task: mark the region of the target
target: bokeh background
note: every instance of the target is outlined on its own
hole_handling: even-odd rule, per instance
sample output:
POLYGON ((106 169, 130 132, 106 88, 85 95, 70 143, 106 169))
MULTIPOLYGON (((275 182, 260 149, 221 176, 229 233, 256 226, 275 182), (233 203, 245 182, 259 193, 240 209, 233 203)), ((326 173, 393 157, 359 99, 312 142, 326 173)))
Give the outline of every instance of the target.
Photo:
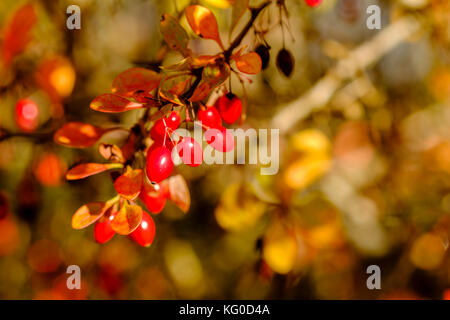
MULTIPOLYGON (((119 124, 129 128, 142 116, 139 110, 117 115, 100 114, 89 109, 90 100, 109 90, 115 76, 133 65, 145 63, 151 67, 163 42, 159 32, 159 16, 165 12, 176 16, 190 1, 114 0, 57 0, 39 1, 1 0, 0 5, 0 24, 3 30, 19 7, 31 2, 37 14, 29 44, 7 67, 2 66, 0 80, 0 295, 1 299, 225 299, 450 299, 450 257, 448 248, 450 229, 450 3, 445 0, 325 0, 318 8, 310 8, 301 0, 285 0, 290 16, 284 29, 273 25, 279 13, 273 6, 259 20, 271 49, 270 67, 247 83, 248 109, 244 128, 280 128, 280 173, 274 176, 261 176, 258 166, 244 165, 177 167, 189 183, 192 200, 191 210, 185 215, 170 202, 161 214, 155 216, 156 236, 151 248, 142 248, 118 234, 104 246, 94 242, 91 227, 80 231, 71 229, 71 215, 84 203, 109 199, 116 193, 107 173, 69 184, 64 179, 66 169, 81 161, 102 161, 95 147, 81 150, 64 148, 53 143, 52 133, 66 121, 81 121, 104 126, 119 124), (39 125, 30 133, 17 125, 15 104, 22 98, 32 99, 39 107, 39 125), (275 57, 283 45, 283 31, 286 48, 295 56, 295 71, 288 79, 276 68, 275 57), (369 4, 378 4, 382 11, 382 30, 368 30, 366 9, 369 4), (82 270, 82 290, 66 289, 66 267, 75 264, 82 270), (73 3, 81 7, 81 30, 66 29, 66 8, 73 3), (373 264, 381 266, 382 290, 368 290, 366 268, 373 264)), ((204 0, 198 2, 212 9, 218 20, 224 42, 228 44, 231 12, 228 0, 204 0)), ((189 47, 197 54, 214 53, 220 50, 215 43, 193 37, 189 47)), ((251 49, 259 45, 252 33, 243 41, 251 49)), ((181 58, 169 52, 162 64, 170 64, 181 58)), ((232 86, 237 95, 244 95, 237 80, 232 86)), ((103 141, 118 141, 120 137, 107 135, 103 141)), ((189 29, 184 17, 180 22, 189 29)))

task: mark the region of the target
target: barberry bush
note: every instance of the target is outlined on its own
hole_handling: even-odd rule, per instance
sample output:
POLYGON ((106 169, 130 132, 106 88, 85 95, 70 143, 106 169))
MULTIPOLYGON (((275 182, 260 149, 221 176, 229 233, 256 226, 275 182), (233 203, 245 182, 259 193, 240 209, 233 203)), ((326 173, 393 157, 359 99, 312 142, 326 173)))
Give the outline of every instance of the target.
POLYGON ((353 0, 268 0, 80 1, 81 29, 67 29, 67 1, 3 1, 0 5, 1 46, 0 56, 0 298, 69 299, 104 298, 408 298, 448 298, 450 287, 448 241, 450 234, 448 105, 450 100, 449 23, 450 5, 444 0, 409 1, 353 0), (207 150, 239 158, 232 129, 277 129, 279 155, 279 172, 274 175, 261 175, 262 164, 244 164, 257 149, 248 138, 245 158, 233 165, 207 165, 207 150), (82 290, 71 291, 66 288, 66 266, 79 265, 83 273, 82 290), (383 291, 366 289, 367 266, 376 264, 382 268, 383 291), (370 5, 379 7, 381 29, 369 29, 370 5), (205 139, 181 134, 201 130, 205 139))

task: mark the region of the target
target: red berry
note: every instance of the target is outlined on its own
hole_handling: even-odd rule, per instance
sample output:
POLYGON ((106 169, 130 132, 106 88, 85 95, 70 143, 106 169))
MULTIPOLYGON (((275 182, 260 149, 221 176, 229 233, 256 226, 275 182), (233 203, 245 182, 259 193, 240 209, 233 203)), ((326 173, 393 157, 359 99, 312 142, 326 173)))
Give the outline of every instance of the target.
POLYGON ((228 93, 217 100, 219 101, 217 102, 220 114, 222 118, 227 124, 231 124, 235 122, 240 118, 242 110, 242 103, 240 99, 235 95, 231 93, 228 93))
POLYGON ((147 157, 146 170, 148 178, 153 182, 159 183, 167 178, 170 174, 172 170, 174 165, 172 160, 171 153, 169 149, 163 146, 154 148, 147 153, 147 157))
POLYGON ((316 7, 321 4, 322 0, 305 0, 306 4, 311 7, 316 7))
POLYGON ((149 211, 155 214, 157 214, 161 212, 165 206, 167 198, 167 193, 163 189, 161 184, 159 189, 157 189, 151 185, 144 182, 143 188, 140 194, 140 198, 144 203, 149 211))
POLYGON ((196 167, 200 165, 203 161, 203 152, 202 148, 198 142, 194 139, 190 137, 184 137, 176 146, 177 151, 184 164, 188 165, 192 167, 196 167))
POLYGON ((150 134, 153 140, 162 142, 167 133, 167 129, 169 129, 169 131, 173 131, 177 129, 180 124, 181 120, 178 112, 174 111, 172 111, 167 117, 163 117, 155 122, 150 132, 150 134))
POLYGON ((37 104, 33 101, 29 99, 21 99, 16 103, 15 115, 15 119, 16 123, 21 130, 30 132, 35 130, 38 126, 39 108, 37 104))
POLYGON ((199 110, 198 115, 199 120, 203 123, 202 124, 210 128, 220 128, 222 125, 222 120, 220 115, 218 111, 214 106, 209 106, 211 107, 208 107, 204 110, 199 110))
POLYGON ((130 234, 129 237, 134 241, 140 245, 144 247, 148 247, 152 244, 155 234, 155 225, 153 220, 149 214, 145 212, 143 212, 142 220, 140 224, 137 229, 130 234))
POLYGON ((205 138, 208 144, 209 144, 215 149, 222 152, 228 152, 233 150, 235 146, 234 138, 230 131, 223 127, 218 129, 210 129, 205 132, 205 138))
POLYGON ((102 244, 107 242, 115 235, 115 231, 112 229, 111 224, 112 220, 114 219, 114 215, 110 215, 109 217, 102 218, 97 222, 96 223, 94 227, 94 237, 96 242, 102 244))

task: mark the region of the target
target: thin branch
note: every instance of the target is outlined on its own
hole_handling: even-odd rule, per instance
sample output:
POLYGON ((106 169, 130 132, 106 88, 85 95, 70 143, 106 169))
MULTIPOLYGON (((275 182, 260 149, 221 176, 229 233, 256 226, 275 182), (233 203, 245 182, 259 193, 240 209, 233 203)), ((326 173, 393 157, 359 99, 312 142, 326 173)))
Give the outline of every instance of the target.
POLYGON ((249 31, 252 28, 255 21, 261 12, 270 4, 271 4, 271 1, 266 1, 268 2, 265 2, 260 6, 256 8, 250 8, 251 13, 251 17, 247 24, 246 25, 235 39, 230 45, 230 46, 224 53, 224 55, 227 62, 231 56, 233 51, 238 47, 249 31))

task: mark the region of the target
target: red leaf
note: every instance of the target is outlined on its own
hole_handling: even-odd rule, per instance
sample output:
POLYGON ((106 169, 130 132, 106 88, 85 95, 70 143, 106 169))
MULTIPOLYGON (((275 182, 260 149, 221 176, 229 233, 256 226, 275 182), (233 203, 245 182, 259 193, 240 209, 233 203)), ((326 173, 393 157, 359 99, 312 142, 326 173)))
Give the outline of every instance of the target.
POLYGON ((118 178, 116 180, 114 184, 116 190, 119 195, 124 198, 128 200, 132 200, 136 198, 139 194, 141 190, 143 182, 143 171, 140 169, 133 170, 128 167, 126 172, 118 178))
POLYGON ((111 223, 112 229, 117 233, 121 235, 127 235, 133 232, 139 225, 142 219, 143 212, 141 207, 137 205, 131 205, 125 204, 119 211, 116 215, 111 223))
POLYGON ((171 176, 168 180, 169 199, 175 203, 183 212, 187 213, 190 207, 191 200, 189 190, 186 181, 181 175, 171 176))
POLYGON ((99 163, 85 163, 76 166, 68 171, 66 175, 66 180, 76 180, 85 178, 108 170, 113 169, 123 168, 123 165, 119 163, 97 164, 99 163))
POLYGON ((107 93, 108 94, 103 94, 94 99, 90 104, 90 108, 97 111, 108 113, 118 113, 136 109, 142 108, 144 104, 131 101, 125 98, 115 94, 111 94, 107 93))
POLYGON ((35 24, 37 19, 34 7, 30 4, 26 4, 18 9, 9 23, 4 29, 2 49, 2 56, 5 67, 8 67, 16 55, 24 51, 31 38, 30 32, 35 24))
POLYGON ((131 68, 121 73, 115 78, 113 82, 111 91, 116 94, 124 96, 132 97, 137 91, 143 91, 149 93, 153 90, 158 87, 161 80, 161 76, 157 73, 151 70, 146 69, 142 68, 131 68))
POLYGON ((257 74, 261 71, 262 63, 260 56, 256 53, 255 52, 251 52, 235 58, 236 65, 239 70, 244 73, 249 74, 257 74))
POLYGON ((64 146, 78 148, 84 148, 89 147, 95 144, 101 137, 104 134, 109 130, 103 129, 89 124, 78 122, 69 122, 59 129, 54 135, 54 141, 59 144, 64 146))
POLYGON ((225 50, 220 37, 217 21, 213 13, 208 8, 198 5, 192 5, 187 7, 185 11, 186 17, 194 33, 202 38, 214 40, 218 43, 222 50, 225 50))

